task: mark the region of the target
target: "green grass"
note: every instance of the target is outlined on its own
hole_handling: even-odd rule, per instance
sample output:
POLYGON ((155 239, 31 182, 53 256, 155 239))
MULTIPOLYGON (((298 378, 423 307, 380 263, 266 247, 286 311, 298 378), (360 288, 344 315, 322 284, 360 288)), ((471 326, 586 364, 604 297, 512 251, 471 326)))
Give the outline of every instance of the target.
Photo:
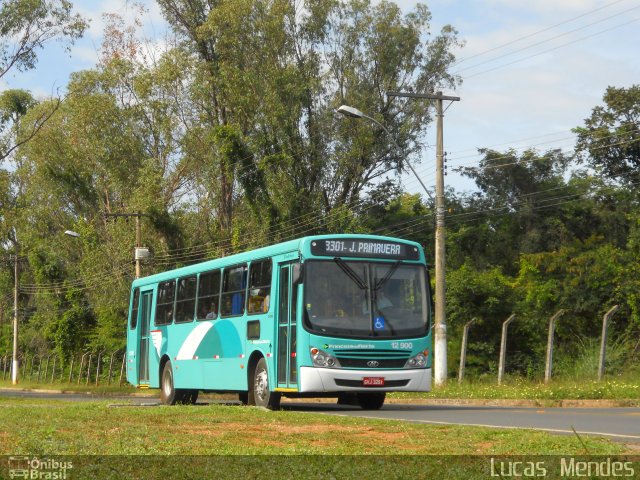
POLYGON ((428 394, 413 394, 393 393, 391 398, 441 398, 464 399, 521 399, 553 401, 566 400, 588 400, 599 399, 618 400, 628 406, 640 405, 640 379, 634 378, 608 378, 601 382, 594 380, 555 380, 546 385, 543 383, 525 379, 521 377, 509 377, 499 386, 496 381, 464 381, 461 385, 454 379, 450 379, 444 387, 436 388, 428 394))
MULTIPOLYGON (((120 455, 139 454, 178 455, 333 454, 382 455, 391 454, 414 455, 444 454, 457 455, 484 454, 498 455, 519 454, 587 454, 578 438, 571 436, 557 436, 531 430, 511 430, 474 427, 421 425, 403 422, 332 416, 288 411, 272 412, 257 408, 223 405, 163 407, 159 406, 134 406, 125 402, 118 407, 110 406, 110 401, 82 402, 5 398, 0 397, 0 454, 25 455, 120 455)), ((601 438, 582 437, 590 454, 617 454, 624 452, 624 446, 601 438)))
MULTIPOLYGON (((431 425, 286 411, 271 412, 259 408, 224 405, 174 406, 136 406, 124 401, 77 402, 0 397, 0 454, 64 460, 74 462, 70 478, 257 478, 268 475, 273 478, 371 478, 375 476, 392 479, 410 478, 489 479, 491 458, 515 455, 545 455, 545 457, 520 457, 526 461, 544 461, 557 471, 558 455, 626 455, 633 453, 625 445, 596 437, 559 436, 533 430, 514 430, 446 425, 431 425)), ((5 478, 0 465, 0 479, 5 478)))

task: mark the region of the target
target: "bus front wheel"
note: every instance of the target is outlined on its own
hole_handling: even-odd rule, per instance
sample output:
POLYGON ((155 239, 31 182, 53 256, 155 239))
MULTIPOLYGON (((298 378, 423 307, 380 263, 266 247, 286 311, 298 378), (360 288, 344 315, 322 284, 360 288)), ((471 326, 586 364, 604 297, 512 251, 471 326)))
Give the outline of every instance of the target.
POLYGON ((254 370, 251 388, 249 394, 249 404, 266 408, 273 410, 279 409, 280 405, 280 394, 275 392, 270 391, 267 366, 265 359, 261 358, 258 362, 254 370))
POLYGON ((379 392, 373 393, 357 393, 357 401, 361 408, 365 410, 376 410, 380 409, 383 405, 385 400, 386 394, 385 392, 379 392))

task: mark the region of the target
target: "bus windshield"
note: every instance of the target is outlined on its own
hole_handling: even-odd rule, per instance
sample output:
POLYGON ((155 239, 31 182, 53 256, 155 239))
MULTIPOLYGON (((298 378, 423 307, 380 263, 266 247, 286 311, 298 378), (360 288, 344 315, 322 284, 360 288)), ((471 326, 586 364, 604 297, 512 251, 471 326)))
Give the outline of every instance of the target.
POLYGON ((360 337, 405 337, 426 335, 429 327, 429 306, 425 268, 421 265, 394 263, 384 263, 360 261, 346 261, 336 258, 335 260, 319 261, 308 261, 305 265, 304 309, 305 323, 308 329, 321 335, 360 337))

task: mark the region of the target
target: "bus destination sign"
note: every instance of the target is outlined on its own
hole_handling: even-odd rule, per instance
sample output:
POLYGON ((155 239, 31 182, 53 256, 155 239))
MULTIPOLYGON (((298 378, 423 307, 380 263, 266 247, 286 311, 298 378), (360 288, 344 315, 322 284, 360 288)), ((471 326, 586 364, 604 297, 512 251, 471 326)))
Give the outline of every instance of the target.
POLYGON ((319 256, 348 257, 365 258, 385 258, 403 260, 419 260, 419 253, 418 248, 413 246, 395 242, 380 240, 374 240, 351 238, 343 238, 339 239, 329 239, 315 240, 311 242, 311 254, 319 256))

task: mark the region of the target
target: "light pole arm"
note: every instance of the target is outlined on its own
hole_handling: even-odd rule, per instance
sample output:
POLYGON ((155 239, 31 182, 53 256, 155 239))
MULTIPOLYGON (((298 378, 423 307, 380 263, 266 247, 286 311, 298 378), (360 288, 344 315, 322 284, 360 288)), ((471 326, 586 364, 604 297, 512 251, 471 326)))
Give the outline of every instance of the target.
POLYGON ((379 126, 387 135, 392 141, 396 147, 403 155, 405 157, 404 160, 409 168, 416 178, 428 196, 433 202, 435 200, 430 193, 426 186, 421 179, 404 153, 404 149, 397 143, 394 137, 391 133, 386 127, 386 126, 374 118, 360 112, 362 117, 365 118, 379 126))

